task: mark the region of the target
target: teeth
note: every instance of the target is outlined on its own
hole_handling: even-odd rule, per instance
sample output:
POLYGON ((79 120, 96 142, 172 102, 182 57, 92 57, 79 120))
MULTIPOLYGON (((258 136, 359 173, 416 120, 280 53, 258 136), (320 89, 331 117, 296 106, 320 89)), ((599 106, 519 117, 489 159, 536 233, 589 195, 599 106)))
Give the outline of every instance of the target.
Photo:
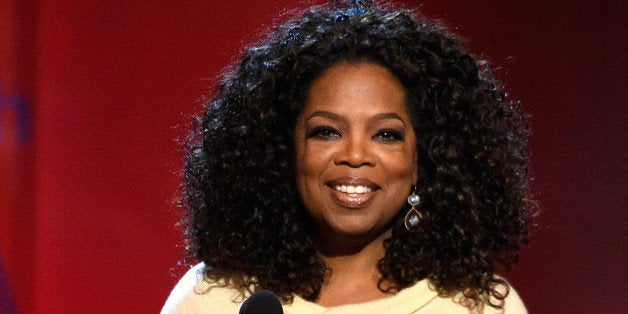
POLYGON ((371 192, 371 188, 364 186, 350 186, 342 185, 340 186, 336 186, 335 188, 336 190, 344 193, 353 194, 362 194, 371 192))

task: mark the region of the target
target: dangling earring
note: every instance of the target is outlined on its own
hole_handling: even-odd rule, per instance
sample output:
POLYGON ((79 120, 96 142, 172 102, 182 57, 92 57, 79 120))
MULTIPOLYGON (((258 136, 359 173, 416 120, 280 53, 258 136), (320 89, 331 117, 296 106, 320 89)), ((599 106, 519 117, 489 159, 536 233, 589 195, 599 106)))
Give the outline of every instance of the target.
POLYGON ((404 225, 408 231, 415 230, 418 226, 420 222, 423 217, 422 213, 416 208, 420 203, 421 199, 416 193, 416 187, 407 199, 408 204, 412 206, 407 213, 404 218, 404 225))

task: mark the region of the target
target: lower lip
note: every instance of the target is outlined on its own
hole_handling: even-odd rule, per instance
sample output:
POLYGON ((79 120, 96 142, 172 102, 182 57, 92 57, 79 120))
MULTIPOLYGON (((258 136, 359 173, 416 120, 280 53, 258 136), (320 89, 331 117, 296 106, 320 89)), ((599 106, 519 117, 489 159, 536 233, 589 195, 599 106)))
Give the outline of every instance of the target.
POLYGON ((356 193, 344 193, 336 190, 330 187, 328 187, 331 191, 332 196, 337 203, 343 207, 357 209, 364 207, 368 205, 370 200, 375 196, 376 191, 365 193, 358 194, 356 193))

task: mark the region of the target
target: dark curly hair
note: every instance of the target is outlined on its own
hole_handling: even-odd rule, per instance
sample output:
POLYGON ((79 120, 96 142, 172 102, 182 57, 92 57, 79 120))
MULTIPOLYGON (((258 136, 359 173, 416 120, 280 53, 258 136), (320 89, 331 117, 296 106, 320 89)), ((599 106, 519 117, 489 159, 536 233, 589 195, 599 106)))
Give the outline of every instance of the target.
POLYGON ((535 204, 527 198, 528 126, 519 104, 508 99, 486 61, 477 60, 461 46, 461 40, 441 26, 418 16, 412 11, 366 1, 357 1, 353 4, 339 4, 309 8, 300 17, 277 26, 265 40, 245 50, 238 63, 225 72, 214 97, 205 103, 204 113, 188 142, 188 152, 185 166, 182 205, 187 210, 182 222, 186 227, 188 262, 199 260, 207 264, 204 273, 207 279, 219 281, 244 293, 262 289, 273 290, 283 301, 290 302, 295 294, 309 300, 316 300, 327 271, 311 238, 313 228, 300 200, 294 181, 293 131, 296 119, 303 108, 312 82, 326 70, 340 62, 368 62, 384 66, 394 74, 405 87, 419 152, 419 191, 422 197, 423 220, 418 230, 408 231, 403 224, 405 210, 401 210, 393 225, 392 236, 385 241, 385 256, 377 263, 381 274, 380 289, 384 291, 383 282, 396 282, 394 289, 402 289, 427 278, 440 296, 462 293, 461 304, 470 307, 489 305, 500 309, 508 292, 508 283, 494 274, 511 268, 517 262, 521 244, 526 243, 529 215, 535 204))

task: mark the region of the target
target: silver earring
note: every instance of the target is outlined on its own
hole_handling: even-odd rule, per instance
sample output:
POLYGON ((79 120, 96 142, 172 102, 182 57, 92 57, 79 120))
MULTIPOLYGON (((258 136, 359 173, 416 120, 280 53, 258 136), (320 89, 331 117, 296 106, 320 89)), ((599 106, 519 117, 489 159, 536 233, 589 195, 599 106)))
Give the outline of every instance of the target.
POLYGON ((416 229, 420 223, 420 222, 423 217, 422 213, 417 208, 421 201, 420 197, 416 194, 416 190, 415 188, 407 199, 408 204, 412 206, 407 213, 404 218, 404 224, 407 230, 410 231, 416 229))

